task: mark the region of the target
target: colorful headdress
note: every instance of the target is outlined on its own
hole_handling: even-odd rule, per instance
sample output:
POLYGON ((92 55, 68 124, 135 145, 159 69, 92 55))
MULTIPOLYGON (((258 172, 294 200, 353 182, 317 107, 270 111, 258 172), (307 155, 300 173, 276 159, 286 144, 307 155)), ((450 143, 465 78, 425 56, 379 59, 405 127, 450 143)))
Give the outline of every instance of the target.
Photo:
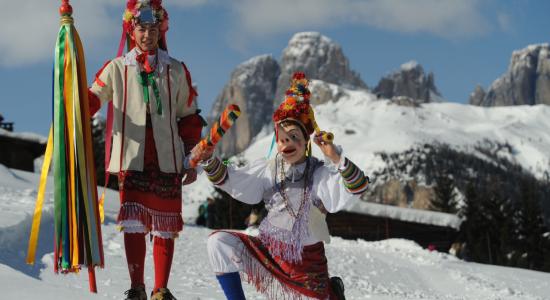
POLYGON ((291 120, 296 121, 302 125, 307 135, 311 135, 315 130, 316 125, 313 110, 310 105, 309 100, 310 96, 310 92, 308 88, 309 81, 308 80, 303 72, 295 72, 292 77, 290 87, 286 92, 285 100, 273 114, 273 120, 275 124, 277 124, 285 120, 291 120))
POLYGON ((132 34, 136 24, 160 24, 161 39, 159 47, 166 50, 166 43, 165 34, 168 30, 168 14, 162 5, 162 0, 127 0, 127 4, 126 9, 123 15, 123 35, 121 39, 121 44, 119 50, 119 54, 120 54, 126 40, 130 43, 128 48, 133 48, 134 46, 131 39, 127 38, 132 34))

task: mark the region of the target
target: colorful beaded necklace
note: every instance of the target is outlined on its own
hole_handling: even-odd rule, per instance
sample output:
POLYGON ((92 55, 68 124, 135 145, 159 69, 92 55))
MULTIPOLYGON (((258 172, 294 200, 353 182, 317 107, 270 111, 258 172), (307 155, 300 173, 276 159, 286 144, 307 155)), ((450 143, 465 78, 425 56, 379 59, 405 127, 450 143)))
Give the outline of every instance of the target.
POLYGON ((286 176, 284 168, 284 159, 281 158, 280 163, 280 170, 281 168, 280 175, 280 187, 279 192, 281 195, 285 204, 285 206, 290 215, 295 219, 299 219, 303 212, 303 208, 306 201, 307 195, 308 172, 309 170, 309 158, 306 158, 306 166, 302 175, 302 178, 304 178, 304 183, 302 191, 302 199, 297 213, 293 211, 291 204, 285 191, 285 186, 286 176))

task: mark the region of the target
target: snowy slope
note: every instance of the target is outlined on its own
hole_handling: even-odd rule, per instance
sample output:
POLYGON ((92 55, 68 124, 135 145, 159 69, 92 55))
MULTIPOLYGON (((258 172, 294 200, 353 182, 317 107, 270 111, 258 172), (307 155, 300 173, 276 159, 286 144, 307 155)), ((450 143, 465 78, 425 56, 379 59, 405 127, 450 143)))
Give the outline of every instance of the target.
MULTIPOLYGON (((337 102, 330 102, 314 107, 317 122, 322 129, 335 133, 335 143, 342 145, 346 156, 350 158, 370 174, 383 167, 383 161, 374 153, 379 152, 391 153, 404 151, 419 144, 438 142, 447 144, 464 151, 472 151, 475 144, 486 139, 502 143, 508 142, 514 148, 513 155, 509 159, 518 163, 540 178, 545 170, 550 169, 550 105, 498 107, 489 108, 453 103, 431 103, 423 104, 419 107, 399 106, 388 100, 376 100, 376 96, 366 91, 355 91, 329 84, 339 98, 337 102)), ((257 137, 256 142, 245 151, 245 157, 249 160, 267 156, 272 134, 261 137, 257 137)), ((314 155, 319 156, 320 152, 314 147, 314 155)), ((315 85, 315 81, 311 84, 313 94, 315 85)))
MULTIPOLYGON (((550 289, 550 274, 525 270, 492 266, 465 262, 446 254, 427 251, 412 242, 404 240, 389 240, 377 242, 353 241, 332 238, 332 242, 326 246, 330 274, 341 276, 345 282, 347 299, 381 299, 385 300, 434 299, 548 299, 547 293, 550 289)), ((106 259, 106 267, 97 271, 99 295, 89 294, 86 271, 79 275, 54 275, 52 264, 52 206, 51 192, 47 194, 41 230, 41 239, 35 267, 26 266, 23 262, 26 254, 27 241, 38 181, 38 174, 0 168, 0 288, 3 299, 21 298, 26 299, 121 299, 122 293, 130 286, 125 263, 122 237, 113 222, 118 206, 117 194, 108 190, 106 198, 106 223, 103 227, 104 248, 106 259)), ((206 240, 210 230, 191 225, 198 204, 211 188, 202 174, 200 180, 188 191, 184 206, 184 214, 188 224, 176 244, 176 253, 169 287, 179 299, 224 299, 213 275, 209 272, 206 254, 206 240)), ((146 283, 149 288, 153 284, 152 261, 149 255, 146 261, 146 283)), ((257 294, 250 285, 244 285, 248 299, 265 299, 257 294)))

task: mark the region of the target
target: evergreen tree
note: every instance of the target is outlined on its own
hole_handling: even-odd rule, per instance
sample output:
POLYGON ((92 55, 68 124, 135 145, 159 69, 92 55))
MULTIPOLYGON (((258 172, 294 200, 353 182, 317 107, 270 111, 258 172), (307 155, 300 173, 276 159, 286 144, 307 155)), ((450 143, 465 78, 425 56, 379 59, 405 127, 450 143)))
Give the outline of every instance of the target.
MULTIPOLYGON (((550 270, 550 201, 550 171, 543 172, 540 179, 516 163, 509 160, 507 154, 513 154, 514 150, 509 144, 501 144, 487 140, 475 145, 475 154, 459 151, 447 145, 425 145, 397 154, 380 154, 385 159, 386 168, 374 174, 377 179, 377 186, 396 178, 413 178, 428 185, 434 186, 434 199, 429 208, 440 211, 447 211, 456 205, 456 196, 453 191, 460 191, 465 195, 464 204, 459 211, 464 220, 459 231, 459 241, 465 243, 464 248, 465 258, 478 262, 521 267, 542 270, 550 270), (403 171, 402 165, 409 166, 403 171)), ((367 197, 379 196, 379 190, 373 188, 367 197)))
POLYGON ((514 209, 510 201, 499 192, 501 183, 494 176, 485 182, 489 188, 478 193, 473 184, 469 184, 466 191, 465 200, 465 204, 459 214, 465 219, 461 227, 461 235, 465 241, 469 258, 474 261, 485 263, 505 265, 509 265, 509 254, 513 248, 513 220, 512 216, 514 209))
POLYGON ((464 204, 459 214, 464 220, 461 225, 459 236, 460 236, 463 243, 465 243, 465 259, 481 262, 487 262, 490 260, 484 256, 485 248, 482 242, 485 229, 485 220, 480 212, 481 208, 481 204, 480 204, 482 197, 479 197, 474 185, 471 182, 466 189, 464 204))
POLYGON ((517 247, 520 251, 521 255, 518 257, 517 266, 532 269, 543 270, 549 264, 550 256, 550 250, 548 247, 548 229, 545 223, 540 206, 539 195, 536 182, 526 179, 524 179, 519 182, 522 195, 516 213, 517 232, 516 239, 517 247))
POLYGON ((451 213, 453 214, 457 213, 457 203, 454 183, 452 178, 448 175, 439 174, 435 176, 435 183, 434 190, 435 196, 432 200, 430 204, 430 209, 447 213, 451 213))
POLYGON ((503 182, 492 177, 487 184, 493 185, 489 188, 489 193, 486 197, 487 201, 483 201, 484 207, 484 213, 487 217, 488 225, 488 230, 486 234, 488 238, 488 249, 492 264, 505 265, 510 265, 510 256, 514 251, 514 226, 513 216, 515 209, 514 203, 502 191, 503 182))

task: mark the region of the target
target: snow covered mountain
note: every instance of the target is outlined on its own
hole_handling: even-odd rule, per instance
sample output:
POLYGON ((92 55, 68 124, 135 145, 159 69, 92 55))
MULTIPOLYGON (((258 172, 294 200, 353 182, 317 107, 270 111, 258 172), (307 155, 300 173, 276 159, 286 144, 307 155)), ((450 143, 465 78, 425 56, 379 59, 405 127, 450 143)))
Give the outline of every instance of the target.
MULTIPOLYGON (((313 80, 311 84, 312 94, 316 94, 319 87, 323 93, 330 94, 333 100, 314 107, 318 124, 322 129, 335 133, 335 143, 342 145, 345 153, 371 176, 375 182, 370 191, 375 193, 366 197, 369 201, 380 202, 426 209, 430 195, 423 192, 421 187, 429 187, 433 184, 424 172, 411 172, 412 168, 419 167, 418 161, 413 161, 410 152, 415 148, 418 157, 427 156, 419 151, 426 145, 443 145, 458 153, 464 153, 494 165, 502 158, 514 165, 518 165, 540 180, 549 180, 550 167, 550 106, 543 105, 503 107, 490 108, 452 103, 427 103, 410 105, 397 100, 378 99, 374 94, 363 90, 350 90, 334 84, 313 80), (380 191, 376 191, 377 185, 387 185, 393 178, 401 183, 395 188, 402 191, 412 179, 419 188, 414 192, 425 193, 416 203, 399 203, 396 197, 385 202, 380 191), (390 160, 386 158, 394 155, 396 159, 400 156, 409 158, 403 171, 391 175, 387 170, 390 160)), ((242 155, 248 160, 266 156, 272 140, 272 134, 266 132, 256 138, 255 142, 242 155)), ((545 199, 544 207, 549 214, 550 199, 545 199)), ((465 171, 472 173, 473 177, 483 175, 472 169, 465 171)), ((320 155, 315 146, 313 155, 320 155)))

